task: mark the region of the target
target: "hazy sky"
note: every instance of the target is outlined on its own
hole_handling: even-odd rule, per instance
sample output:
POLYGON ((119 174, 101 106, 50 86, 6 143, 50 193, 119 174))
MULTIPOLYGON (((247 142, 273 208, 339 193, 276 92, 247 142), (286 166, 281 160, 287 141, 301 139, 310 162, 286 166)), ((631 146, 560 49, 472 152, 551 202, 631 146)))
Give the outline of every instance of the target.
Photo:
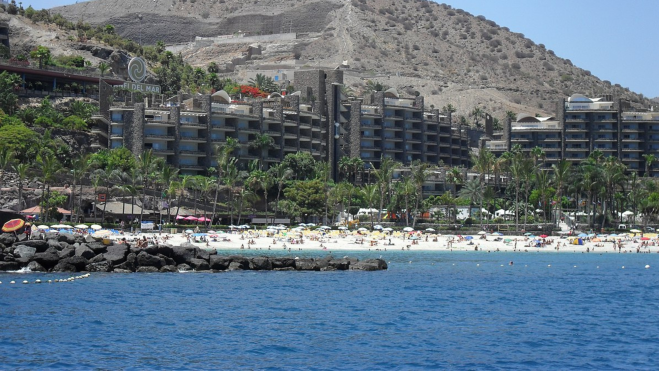
MULTIPOLYGON (((648 97, 659 97, 659 75, 656 63, 659 59, 659 48, 650 39, 656 37, 658 28, 656 19, 659 14, 659 0, 580 0, 446 0, 441 2, 445 2, 455 8, 463 9, 474 15, 482 15, 502 26, 506 26, 514 32, 520 32, 538 44, 542 43, 549 49, 553 50, 557 56, 571 60, 577 66, 590 71, 601 79, 620 84, 648 97)), ((35 9, 48 8, 60 5, 75 4, 76 0, 24 0, 24 8, 31 4, 35 9)))

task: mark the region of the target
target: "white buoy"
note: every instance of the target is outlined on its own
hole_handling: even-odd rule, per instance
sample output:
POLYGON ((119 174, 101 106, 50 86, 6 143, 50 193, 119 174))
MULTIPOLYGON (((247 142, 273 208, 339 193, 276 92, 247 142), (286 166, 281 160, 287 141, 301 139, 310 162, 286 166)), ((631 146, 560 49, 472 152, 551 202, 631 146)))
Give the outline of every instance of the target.
POLYGON ((2 284, 1 280, 0 283, 1 284, 2 284))
POLYGON ((479 265, 481 264, 477 264, 477 267, 481 266, 479 265))
POLYGON ((548 266, 549 267, 551 267, 550 263, 548 266))
POLYGON ((501 264, 501 268, 502 267, 505 265, 501 264))
POLYGON ((625 266, 622 266, 622 269, 625 269, 625 266))
MULTIPOLYGON (((649 269, 650 267, 650 265, 645 265, 645 269, 649 269)), ((0 283, 1 283, 1 282, 0 281, 0 283)))
POLYGON ((599 266, 595 267, 598 269, 599 269, 599 266))
POLYGON ((10 281, 10 284, 15 284, 15 281, 10 281))
POLYGON ((43 282, 39 279, 38 279, 34 282, 36 283, 40 283, 43 282))
POLYGON ((52 283, 52 280, 48 280, 48 283, 52 283))
POLYGON ((576 264, 574 267, 575 268, 577 268, 576 264))
POLYGON ((25 280, 21 283, 26 284, 30 283, 26 280, 25 280))

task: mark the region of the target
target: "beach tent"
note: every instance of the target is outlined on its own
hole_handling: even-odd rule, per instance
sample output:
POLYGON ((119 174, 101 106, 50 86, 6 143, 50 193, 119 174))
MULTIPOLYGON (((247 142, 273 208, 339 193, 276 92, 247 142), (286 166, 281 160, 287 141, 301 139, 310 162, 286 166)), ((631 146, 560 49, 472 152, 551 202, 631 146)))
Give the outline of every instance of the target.
POLYGON ((583 245, 584 243, 582 238, 576 238, 571 241, 571 243, 574 245, 583 245))

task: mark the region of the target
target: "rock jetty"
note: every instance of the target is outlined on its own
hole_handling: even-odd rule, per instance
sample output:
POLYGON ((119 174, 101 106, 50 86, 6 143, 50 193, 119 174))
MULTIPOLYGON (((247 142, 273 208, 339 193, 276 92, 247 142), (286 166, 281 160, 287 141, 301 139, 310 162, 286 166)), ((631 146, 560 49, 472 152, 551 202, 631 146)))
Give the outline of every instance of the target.
POLYGON ((0 234, 0 271, 15 271, 26 267, 35 272, 113 272, 120 273, 143 272, 215 271, 258 270, 293 271, 320 271, 351 270, 374 271, 388 269, 387 263, 381 259, 371 259, 360 261, 354 258, 335 258, 330 255, 323 258, 302 258, 257 256, 251 257, 233 255, 229 256, 218 255, 216 251, 208 251, 190 244, 179 246, 162 245, 143 248, 128 247, 124 244, 114 244, 106 245, 89 237, 76 236, 68 234, 46 233, 43 239, 26 240, 25 235, 0 234))

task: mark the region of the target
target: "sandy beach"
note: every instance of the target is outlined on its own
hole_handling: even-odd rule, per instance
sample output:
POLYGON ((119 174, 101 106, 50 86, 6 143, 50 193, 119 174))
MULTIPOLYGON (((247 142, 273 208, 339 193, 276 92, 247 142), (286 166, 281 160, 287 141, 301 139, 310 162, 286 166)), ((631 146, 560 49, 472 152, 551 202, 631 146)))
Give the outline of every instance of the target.
POLYGON ((530 253, 534 252, 553 253, 659 253, 659 241, 656 234, 646 234, 644 241, 640 235, 631 234, 611 237, 605 236, 590 238, 580 238, 583 244, 573 244, 575 237, 549 236, 545 238, 521 236, 471 235, 441 235, 418 232, 412 233, 397 232, 389 233, 377 231, 373 232, 305 231, 301 232, 283 231, 274 234, 263 230, 251 230, 242 232, 222 233, 211 233, 206 236, 195 236, 183 233, 173 234, 163 233, 129 234, 112 236, 116 241, 126 237, 128 244, 134 245, 137 239, 147 238, 150 243, 165 243, 176 246, 189 242, 201 248, 219 250, 263 250, 265 255, 267 250, 308 251, 317 251, 321 253, 329 253, 339 251, 463 251, 530 253))

